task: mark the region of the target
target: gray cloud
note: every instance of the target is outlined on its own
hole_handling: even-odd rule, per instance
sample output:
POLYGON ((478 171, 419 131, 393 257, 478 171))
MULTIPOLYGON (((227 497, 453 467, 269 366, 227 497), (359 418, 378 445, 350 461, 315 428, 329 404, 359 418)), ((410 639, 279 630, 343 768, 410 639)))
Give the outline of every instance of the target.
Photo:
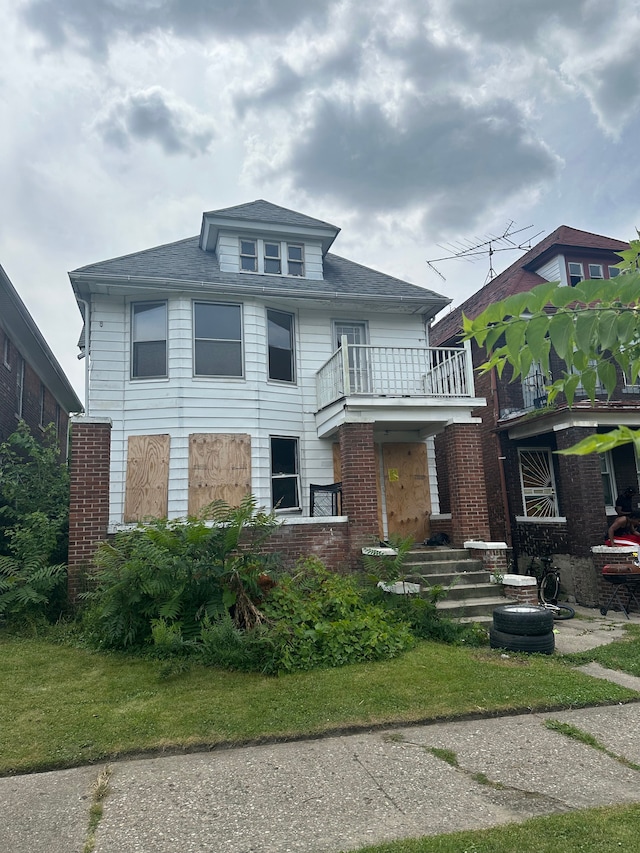
POLYGON ((101 58, 106 54, 111 41, 121 36, 138 37, 158 31, 168 31, 179 37, 201 40, 214 36, 246 36, 258 34, 286 33, 302 21, 312 17, 321 20, 330 0, 315 0, 311 3, 304 3, 299 0, 196 0, 106 0, 26 0, 21 16, 30 28, 42 35, 51 48, 58 50, 70 43, 101 58))
POLYGON ((415 98, 406 106, 404 126, 393 126, 377 104, 368 103, 359 108, 322 99, 311 123, 294 142, 281 174, 292 176, 293 183, 313 194, 328 195, 346 204, 374 212, 397 210, 412 206, 425 207, 439 224, 464 225, 474 221, 493 205, 500 203, 527 187, 538 186, 554 177, 558 167, 557 158, 528 131, 514 106, 502 99, 474 108, 452 98, 425 105, 415 98))
POLYGON ((168 155, 183 154, 194 156, 206 153, 215 135, 211 122, 187 105, 178 101, 158 86, 146 90, 127 93, 124 97, 110 105, 104 114, 96 120, 94 127, 107 144, 125 150, 129 148, 132 140, 155 141, 168 155))

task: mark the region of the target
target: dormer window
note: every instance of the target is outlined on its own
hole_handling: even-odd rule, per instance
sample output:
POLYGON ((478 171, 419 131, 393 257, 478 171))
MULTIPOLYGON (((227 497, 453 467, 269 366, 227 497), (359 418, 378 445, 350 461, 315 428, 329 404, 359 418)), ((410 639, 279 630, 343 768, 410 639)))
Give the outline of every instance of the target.
POLYGON ((240 272, 245 272, 272 275, 282 275, 294 277, 305 277, 304 245, 296 243, 258 238, 240 238, 239 243, 240 272))
POLYGON ((270 242, 264 242, 264 272, 270 274, 281 274, 282 272, 280 252, 280 243, 270 242))
POLYGON ((287 244, 287 258, 288 274, 291 276, 304 276, 304 263, 303 246, 299 245, 287 244))
POLYGON ((569 278, 571 286, 575 286, 584 279, 583 267, 582 263, 574 262, 569 262, 568 265, 569 278))
POLYGON ((589 264, 588 266, 590 279, 604 279, 603 266, 600 264, 589 264))
POLYGON ((252 272, 257 272, 258 270, 257 244, 255 240, 240 239, 240 265, 241 271, 252 272))

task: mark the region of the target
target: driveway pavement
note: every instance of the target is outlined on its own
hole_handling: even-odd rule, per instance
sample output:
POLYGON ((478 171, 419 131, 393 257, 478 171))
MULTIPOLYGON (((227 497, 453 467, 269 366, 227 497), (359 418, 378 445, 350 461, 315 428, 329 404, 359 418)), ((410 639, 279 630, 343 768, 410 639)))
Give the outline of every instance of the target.
MULTIPOLYGON (((640 702, 609 707, 407 727, 314 740, 217 750, 207 753, 113 762, 103 816, 96 833, 95 853, 294 853, 335 853, 399 838, 489 827, 541 815, 593 806, 640 801, 640 773, 609 755, 544 727, 548 719, 565 721, 593 735, 613 754, 640 765, 640 702)), ((0 801, 3 805, 0 827, 0 852, 15 853, 81 853, 87 837, 93 784, 105 767, 91 767, 0 779, 0 801)), ((561 651, 573 644, 600 643, 623 632, 615 613, 604 620, 577 619, 558 625, 557 644, 561 651)), ((631 679, 628 685, 640 693, 640 679, 631 679)))

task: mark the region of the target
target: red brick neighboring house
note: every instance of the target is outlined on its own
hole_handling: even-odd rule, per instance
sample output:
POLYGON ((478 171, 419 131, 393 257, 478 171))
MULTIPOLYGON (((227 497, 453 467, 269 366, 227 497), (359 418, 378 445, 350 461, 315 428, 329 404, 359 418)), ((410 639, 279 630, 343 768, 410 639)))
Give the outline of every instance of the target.
POLYGON ((4 270, 0 265, 0 442, 14 432, 19 421, 24 420, 34 436, 41 435, 44 428, 51 423, 55 424, 61 453, 66 459, 68 422, 69 414, 82 411, 82 405, 62 369, 4 270))
MULTIPOLYGON (((476 378, 476 392, 487 400, 486 405, 474 412, 483 422, 483 461, 489 506, 491 538, 511 543, 522 567, 534 555, 552 554, 562 569, 564 587, 581 603, 592 606, 598 602, 597 580, 592 569, 591 546, 602 544, 608 520, 616 514, 613 505, 617 494, 629 484, 638 488, 640 463, 632 446, 624 446, 604 455, 558 456, 553 453, 595 432, 605 432, 621 424, 640 428, 640 385, 629 385, 622 374, 610 401, 602 391, 594 404, 578 394, 571 410, 561 401, 552 409, 547 411, 544 385, 561 375, 562 365, 551 360, 552 377, 541 376, 539 365, 534 365, 525 380, 511 383, 507 369, 501 379, 495 371, 476 378)), ((621 240, 561 226, 431 328, 430 339, 433 346, 451 345, 459 338, 463 313, 473 319, 489 305, 512 294, 526 291, 544 281, 559 281, 568 287, 584 278, 612 278, 617 275, 618 252, 629 247, 621 240)), ((485 360, 486 352, 472 345, 474 368, 485 360)), ((439 478, 446 477, 446 471, 438 471, 439 478)))

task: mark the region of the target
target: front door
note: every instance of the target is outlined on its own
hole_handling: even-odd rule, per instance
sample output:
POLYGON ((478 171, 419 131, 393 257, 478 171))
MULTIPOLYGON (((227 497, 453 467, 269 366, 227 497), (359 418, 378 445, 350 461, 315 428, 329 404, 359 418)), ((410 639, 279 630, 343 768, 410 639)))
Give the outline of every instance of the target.
POLYGON ((423 441, 409 443, 383 443, 378 446, 381 460, 381 478, 384 484, 382 488, 382 511, 386 520, 387 536, 411 537, 417 542, 422 542, 430 536, 429 521, 430 499, 426 445, 423 441))
POLYGON ((336 321, 334 326, 335 330, 336 346, 339 350, 342 344, 342 338, 346 337, 349 347, 349 376, 351 393, 370 393, 370 382, 366 349, 358 346, 354 348, 350 345, 367 345, 367 331, 365 322, 355 321, 336 321))

